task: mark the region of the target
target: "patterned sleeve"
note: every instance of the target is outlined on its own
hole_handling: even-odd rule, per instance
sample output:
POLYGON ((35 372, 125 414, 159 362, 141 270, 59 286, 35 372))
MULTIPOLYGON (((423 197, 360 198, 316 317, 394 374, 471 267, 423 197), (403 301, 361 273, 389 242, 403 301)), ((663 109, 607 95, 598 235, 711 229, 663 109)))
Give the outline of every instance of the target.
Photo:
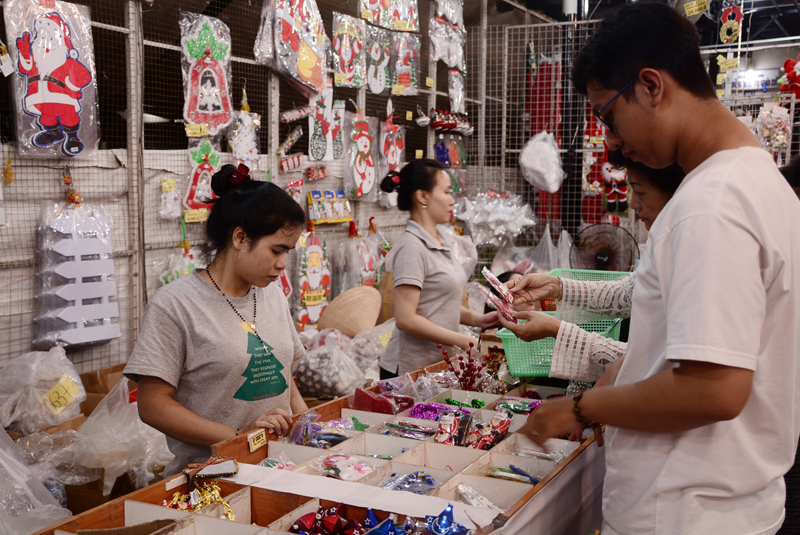
POLYGON ((595 382, 613 362, 624 355, 627 344, 606 338, 598 334, 589 332, 569 322, 562 321, 555 343, 550 373, 550 377, 586 382, 595 382))
POLYGON ((635 272, 625 278, 617 281, 581 281, 561 278, 562 290, 562 296, 559 302, 556 317, 562 320, 572 323, 581 323, 597 319, 586 312, 593 313, 598 316, 617 318, 625 318, 630 317, 633 291, 635 282, 635 272))

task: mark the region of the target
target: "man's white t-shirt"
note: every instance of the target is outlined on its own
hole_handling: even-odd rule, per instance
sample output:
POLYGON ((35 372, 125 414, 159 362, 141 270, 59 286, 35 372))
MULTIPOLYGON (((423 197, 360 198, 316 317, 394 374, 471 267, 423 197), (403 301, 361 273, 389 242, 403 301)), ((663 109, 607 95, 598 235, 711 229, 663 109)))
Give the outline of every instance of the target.
POLYGON ((633 384, 679 364, 683 360, 700 361, 754 370, 752 393, 738 417, 681 433, 651 433, 612 428, 607 432, 606 473, 602 514, 610 529, 619 534, 751 534, 774 533, 783 521, 785 493, 783 476, 793 464, 800 425, 800 203, 767 152, 753 147, 716 153, 688 175, 654 223, 649 236, 651 243, 637 271, 627 355, 618 375, 617 384, 633 384))

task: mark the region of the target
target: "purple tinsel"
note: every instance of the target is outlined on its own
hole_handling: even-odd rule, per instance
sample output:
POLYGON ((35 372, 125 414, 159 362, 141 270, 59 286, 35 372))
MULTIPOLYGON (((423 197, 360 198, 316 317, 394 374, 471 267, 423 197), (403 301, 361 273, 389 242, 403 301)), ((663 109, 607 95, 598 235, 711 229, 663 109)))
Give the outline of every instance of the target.
MULTIPOLYGON (((437 421, 442 412, 449 412, 453 410, 453 407, 436 403, 419 403, 414 406, 411 411, 411 417, 433 421, 437 421)), ((459 407, 459 410, 467 413, 471 413, 471 411, 464 407, 459 407)))

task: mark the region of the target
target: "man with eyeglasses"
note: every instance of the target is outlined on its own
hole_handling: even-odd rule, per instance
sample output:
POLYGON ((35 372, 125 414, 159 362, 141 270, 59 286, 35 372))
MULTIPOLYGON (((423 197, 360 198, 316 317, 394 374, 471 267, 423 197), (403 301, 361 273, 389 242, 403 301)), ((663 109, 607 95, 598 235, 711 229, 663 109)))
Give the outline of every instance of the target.
MULTIPOLYGON (((606 126, 608 147, 652 168, 664 168, 677 161, 687 175, 650 230, 647 249, 638 269, 626 357, 616 361, 595 387, 573 397, 544 401, 522 429, 538 442, 599 422, 607 424, 602 535, 661 534, 776 534, 784 519, 784 475, 793 463, 800 430, 800 218, 797 199, 753 134, 719 101, 699 54, 699 37, 691 22, 664 4, 641 2, 627 5, 602 22, 575 60, 571 76, 578 92, 587 96, 598 119, 606 126)), ((525 278, 512 286, 520 302, 526 300, 525 278)))

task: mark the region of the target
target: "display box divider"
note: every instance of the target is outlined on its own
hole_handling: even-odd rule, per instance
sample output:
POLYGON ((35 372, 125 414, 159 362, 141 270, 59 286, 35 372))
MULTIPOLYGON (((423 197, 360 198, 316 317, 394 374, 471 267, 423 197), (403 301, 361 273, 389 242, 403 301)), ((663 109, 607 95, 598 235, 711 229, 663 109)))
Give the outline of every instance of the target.
POLYGON ((424 442, 396 458, 395 461, 427 468, 432 468, 459 473, 487 454, 483 451, 471 448, 464 448, 430 442, 424 442))
POLYGON ((269 441, 267 445, 267 456, 272 456, 282 452, 296 465, 300 465, 320 455, 320 449, 307 446, 285 443, 278 441, 269 441))
POLYGON ((387 455, 395 458, 420 444, 420 441, 412 439, 382 435, 364 433, 359 436, 341 443, 331 448, 331 451, 339 451, 343 452, 369 456, 374 455, 387 455))
POLYGON ((207 517, 200 515, 190 515, 173 525, 153 533, 153 535, 219 535, 223 534, 228 535, 268 535, 269 530, 260 526, 240 524, 221 519, 207 517))
POLYGON ((552 471, 557 467, 557 463, 550 460, 504 453, 488 452, 474 463, 462 471, 463 474, 487 477, 486 474, 490 467, 498 467, 507 468, 512 464, 519 467, 534 477, 541 481, 552 471))
POLYGON ((392 417, 392 415, 385 414, 352 409, 348 408, 341 408, 341 418, 350 417, 355 417, 362 423, 368 424, 372 427, 384 422, 392 417))
POLYGON ((295 509, 289 512, 273 522, 268 526, 270 530, 281 532, 290 532, 293 524, 304 515, 310 513, 317 513, 320 507, 320 500, 314 497, 313 499, 301 505, 295 509))
MULTIPOLYGON (((545 448, 538 446, 532 439, 521 433, 515 433, 509 435, 502 441, 492 449, 492 453, 516 453, 521 449, 532 449, 544 452, 545 448)), ((546 451, 563 450, 568 456, 581 446, 579 442, 574 442, 567 440, 552 438, 545 442, 546 451)))
POLYGON ((317 456, 289 470, 295 472, 314 475, 318 475, 325 478, 327 474, 321 473, 314 465, 316 460, 331 454, 345 454, 357 457, 362 461, 366 461, 374 465, 376 469, 390 462, 387 460, 361 455, 355 453, 339 451, 328 450, 315 450, 319 453, 317 456))
POLYGON ((504 512, 510 509, 532 489, 532 485, 516 482, 464 474, 458 474, 450 480, 442 485, 435 491, 434 495, 452 502, 460 502, 459 493, 457 488, 459 484, 468 485, 488 499, 504 512))
MULTIPOLYGON (((93 534, 91 533, 106 535, 151 535, 156 532, 160 531, 164 528, 175 525, 177 521, 171 520, 156 520, 148 522, 138 523, 134 525, 117 528, 113 528, 98 530, 83 530, 79 532, 82 534, 93 534)), ((66 531, 56 530, 53 535, 75 535, 66 531)))
POLYGON ((377 487, 383 481, 394 474, 403 475, 421 471, 426 473, 434 478, 437 487, 448 481, 456 474, 455 472, 419 466, 393 461, 392 461, 378 469, 358 482, 377 487))

